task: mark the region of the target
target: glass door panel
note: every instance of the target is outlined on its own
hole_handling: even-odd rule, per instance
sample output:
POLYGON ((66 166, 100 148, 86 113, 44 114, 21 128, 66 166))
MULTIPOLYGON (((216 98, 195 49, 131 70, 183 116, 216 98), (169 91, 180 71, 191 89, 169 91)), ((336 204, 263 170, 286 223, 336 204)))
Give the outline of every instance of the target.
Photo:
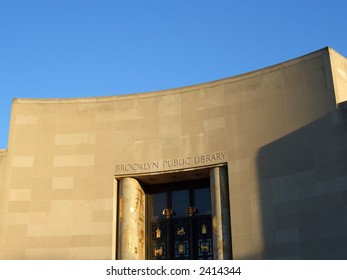
POLYGON ((189 190, 179 190, 181 191, 176 191, 172 192, 172 208, 174 212, 174 217, 183 217, 187 215, 186 210, 188 208, 190 199, 189 192, 189 190))
POLYGON ((194 201, 195 207, 197 210, 196 215, 210 215, 211 213, 210 191, 210 189, 208 188, 201 188, 199 189, 195 189, 194 192, 194 201))
POLYGON ((150 212, 151 220, 156 220, 161 219, 164 217, 163 213, 163 209, 168 208, 167 195, 166 193, 155 193, 150 196, 150 201, 149 203, 151 211, 150 212))

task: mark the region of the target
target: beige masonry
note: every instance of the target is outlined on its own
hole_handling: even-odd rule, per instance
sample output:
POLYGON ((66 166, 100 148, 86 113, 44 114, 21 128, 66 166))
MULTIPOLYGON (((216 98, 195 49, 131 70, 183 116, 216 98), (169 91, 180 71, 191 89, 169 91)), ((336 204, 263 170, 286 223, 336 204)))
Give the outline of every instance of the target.
POLYGON ((107 97, 64 99, 13 99, 8 149, 0 150, 0 259, 146 259, 146 186, 170 181, 196 179, 202 174, 210 179, 213 227, 214 259, 347 259, 347 113, 347 59, 330 48, 325 48, 293 60, 241 75, 203 84, 154 92, 107 97))

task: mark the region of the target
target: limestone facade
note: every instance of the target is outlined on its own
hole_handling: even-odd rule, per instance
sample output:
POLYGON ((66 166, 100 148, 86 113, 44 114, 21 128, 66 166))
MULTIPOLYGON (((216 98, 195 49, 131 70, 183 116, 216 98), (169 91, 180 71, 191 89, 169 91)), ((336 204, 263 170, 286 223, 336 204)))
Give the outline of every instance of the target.
POLYGON ((108 97, 68 99, 13 99, 8 149, 0 151, 0 259, 146 259, 146 190, 143 186, 169 181, 192 179, 202 176, 211 179, 212 211, 216 232, 214 238, 214 259, 347 259, 347 110, 347 60, 329 47, 292 60, 242 75, 203 84, 154 92, 108 97))

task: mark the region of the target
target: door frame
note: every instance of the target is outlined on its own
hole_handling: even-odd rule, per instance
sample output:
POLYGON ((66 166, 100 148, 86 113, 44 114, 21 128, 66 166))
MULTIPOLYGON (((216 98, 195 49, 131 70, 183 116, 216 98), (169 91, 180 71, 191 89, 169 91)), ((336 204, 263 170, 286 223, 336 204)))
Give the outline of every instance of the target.
MULTIPOLYGON (((113 225, 112 230, 113 234, 112 243, 112 259, 122 259, 120 252, 122 249, 119 243, 121 239, 120 226, 120 198, 119 194, 122 189, 122 180, 130 178, 138 182, 145 192, 145 185, 168 181, 168 182, 181 181, 188 179, 209 178, 210 180, 212 218, 213 242, 214 246, 213 259, 219 260, 228 259, 232 259, 231 217, 230 208, 229 182, 228 175, 228 163, 186 169, 175 170, 151 173, 115 176, 113 202, 113 225)), ((138 259, 135 255, 132 257, 127 257, 127 259, 138 259)), ((146 220, 145 214, 142 219, 146 220)), ((148 245, 144 244, 145 248, 148 245)), ((147 248, 144 249, 147 253, 147 248)))

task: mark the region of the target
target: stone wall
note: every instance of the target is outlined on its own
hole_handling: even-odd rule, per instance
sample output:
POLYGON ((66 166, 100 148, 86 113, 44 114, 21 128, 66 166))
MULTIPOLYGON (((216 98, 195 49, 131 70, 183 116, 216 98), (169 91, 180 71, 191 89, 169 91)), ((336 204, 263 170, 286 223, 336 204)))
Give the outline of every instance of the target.
MULTIPOLYGON (((346 126, 346 113, 336 109, 336 102, 343 96, 344 84, 340 77, 335 77, 334 51, 327 48, 290 61, 239 76, 194 86, 149 93, 120 96, 77 99, 16 99, 13 103, 9 144, 5 167, 0 156, 0 172, 6 170, 6 182, 0 178, 2 208, 0 230, 0 259, 110 259, 115 257, 115 222, 117 197, 114 193, 115 177, 135 177, 151 172, 163 173, 210 166, 227 162, 230 208, 232 253, 235 259, 318 258, 346 258, 347 252, 343 244, 338 248, 336 242, 347 243, 342 234, 346 226, 347 217, 344 200, 346 188, 346 126)), ((345 59, 339 56, 339 61, 345 63, 345 59)))

